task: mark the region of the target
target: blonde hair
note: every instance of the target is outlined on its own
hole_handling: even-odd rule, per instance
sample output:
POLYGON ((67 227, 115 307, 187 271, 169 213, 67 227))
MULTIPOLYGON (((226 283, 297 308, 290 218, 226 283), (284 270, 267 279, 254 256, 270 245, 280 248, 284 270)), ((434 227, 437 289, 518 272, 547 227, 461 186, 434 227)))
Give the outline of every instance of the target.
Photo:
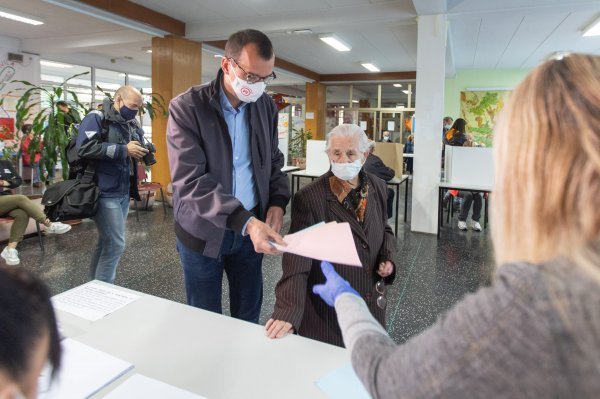
POLYGON ((496 126, 494 143, 496 160, 495 197, 492 203, 492 228, 497 264, 519 261, 539 263, 558 257, 567 257, 591 272, 600 280, 600 256, 597 249, 600 236, 600 107, 600 56, 574 54, 561 59, 549 61, 536 68, 514 91, 496 126))

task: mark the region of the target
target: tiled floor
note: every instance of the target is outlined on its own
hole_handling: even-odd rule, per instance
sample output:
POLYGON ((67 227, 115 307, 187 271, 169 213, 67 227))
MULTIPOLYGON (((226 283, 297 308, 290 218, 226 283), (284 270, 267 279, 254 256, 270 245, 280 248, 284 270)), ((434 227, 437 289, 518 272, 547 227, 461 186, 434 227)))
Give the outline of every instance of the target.
MULTIPOLYGON (((493 266, 492 248, 488 230, 482 233, 458 231, 455 221, 452 227, 444 227, 440 241, 435 236, 410 232, 409 226, 401 223, 398 234, 398 252, 396 260, 399 270, 395 284, 388 289, 388 330, 393 338, 400 343, 431 325, 439 314, 450 307, 463 296, 489 281, 493 266)), ((175 246, 172 209, 168 208, 166 218, 158 203, 150 212, 140 212, 140 222, 136 221, 135 213, 131 210, 127 224, 127 247, 117 272, 116 284, 179 302, 185 302, 181 268, 175 246)), ((49 236, 45 238, 45 253, 41 253, 36 238, 27 238, 19 247, 22 266, 40 275, 51 288, 53 293, 59 293, 88 281, 89 262, 97 237, 94 223, 88 220, 73 228, 71 232, 60 236, 49 236)), ((280 257, 266 256, 264 263, 264 300, 260 321, 263 325, 271 314, 274 303, 274 287, 281 274, 280 257)), ((225 280, 224 285, 224 312, 228 313, 227 284, 225 280)), ((289 228, 289 217, 285 218, 284 232, 289 228)), ((401 191, 401 202, 405 196, 401 191)))

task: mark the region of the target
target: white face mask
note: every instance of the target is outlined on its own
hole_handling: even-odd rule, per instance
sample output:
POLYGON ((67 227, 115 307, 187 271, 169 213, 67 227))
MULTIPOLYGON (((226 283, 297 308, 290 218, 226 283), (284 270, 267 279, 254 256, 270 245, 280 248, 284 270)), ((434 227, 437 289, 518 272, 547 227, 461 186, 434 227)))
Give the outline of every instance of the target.
POLYGON ((238 99, 243 102, 255 102, 261 97, 265 90, 266 86, 265 82, 258 82, 251 84, 244 81, 234 74, 235 78, 233 81, 227 76, 238 99))
POLYGON ((449 129, 453 126, 451 124, 447 124, 444 126, 446 129, 449 129))
POLYGON ((333 174, 337 177, 342 180, 351 180, 356 177, 359 173, 362 167, 362 162, 359 158, 353 162, 349 163, 336 163, 331 160, 331 169, 333 174))

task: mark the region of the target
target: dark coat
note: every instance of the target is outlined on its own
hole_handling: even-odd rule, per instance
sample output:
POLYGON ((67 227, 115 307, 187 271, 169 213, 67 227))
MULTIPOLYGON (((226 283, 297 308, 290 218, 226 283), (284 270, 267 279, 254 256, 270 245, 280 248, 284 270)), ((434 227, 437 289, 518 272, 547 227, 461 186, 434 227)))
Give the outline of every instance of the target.
MULTIPOLYGON (((328 172, 296 193, 293 199, 290 234, 323 221, 328 222, 334 221, 350 223, 356 248, 363 267, 361 268, 337 264, 333 265, 335 269, 362 297, 377 320, 385 327, 385 310, 379 308, 376 303, 378 295, 374 285, 381 279, 376 273, 379 263, 388 260, 393 261, 396 249, 396 240, 391 229, 387 224, 386 203, 387 194, 385 182, 368 174, 369 190, 364 225, 360 224, 353 215, 340 204, 329 188, 329 178, 333 173, 328 172)), ((276 301, 272 318, 290 322, 300 335, 343 347, 343 342, 334 308, 328 306, 319 296, 312 293, 312 287, 316 284, 323 284, 325 279, 322 273, 319 261, 292 254, 285 253, 282 260, 283 275, 276 287, 276 301)), ((387 284, 392 284, 395 274, 385 279, 387 284)))
POLYGON ((369 154, 367 158, 363 167, 365 171, 376 176, 385 181, 389 181, 395 177, 395 170, 385 165, 383 161, 377 156, 373 154, 369 154))
MULTIPOLYGON (((187 246, 212 258, 218 257, 225 230, 230 229, 240 234, 247 219, 255 215, 244 208, 240 201, 232 195, 232 173, 233 163, 232 144, 219 99, 223 73, 220 69, 217 78, 208 85, 194 86, 170 102, 167 130, 167 140, 170 169, 173 185, 173 194, 175 229, 178 238, 187 246)), ((278 148, 278 111, 272 99, 265 93, 254 103, 248 103, 247 110, 250 129, 250 140, 252 164, 260 205, 257 217, 263 217, 270 206, 278 206, 285 210, 290 197, 288 177, 281 171, 284 163, 284 156, 278 148)))

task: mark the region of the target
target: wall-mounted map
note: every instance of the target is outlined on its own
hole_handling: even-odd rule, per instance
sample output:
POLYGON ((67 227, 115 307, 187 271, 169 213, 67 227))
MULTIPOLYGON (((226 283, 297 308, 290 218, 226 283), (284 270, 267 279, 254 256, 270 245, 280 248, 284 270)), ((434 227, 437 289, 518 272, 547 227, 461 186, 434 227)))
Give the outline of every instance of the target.
POLYGON ((460 116, 468 122, 467 132, 473 134, 475 142, 486 147, 491 147, 493 139, 493 129, 498 115, 507 101, 511 91, 506 90, 502 91, 462 91, 460 97, 460 116))

